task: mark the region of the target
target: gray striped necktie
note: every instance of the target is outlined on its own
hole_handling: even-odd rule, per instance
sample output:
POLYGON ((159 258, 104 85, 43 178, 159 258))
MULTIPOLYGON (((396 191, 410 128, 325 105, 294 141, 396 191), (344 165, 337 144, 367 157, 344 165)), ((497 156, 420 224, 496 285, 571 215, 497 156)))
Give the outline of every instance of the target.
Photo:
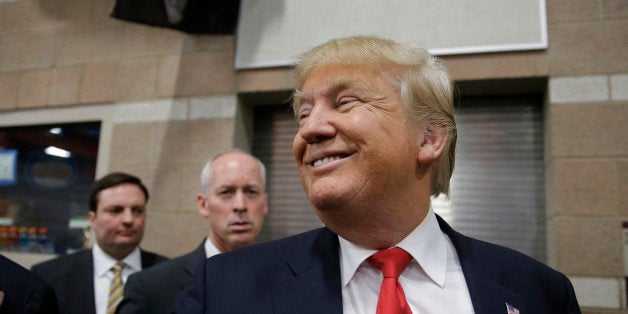
POLYGON ((111 281, 109 292, 109 296, 107 306, 107 314, 113 314, 115 311, 117 306, 121 300, 123 295, 124 287, 122 279, 122 270, 124 266, 123 262, 119 262, 110 269, 114 275, 111 281))

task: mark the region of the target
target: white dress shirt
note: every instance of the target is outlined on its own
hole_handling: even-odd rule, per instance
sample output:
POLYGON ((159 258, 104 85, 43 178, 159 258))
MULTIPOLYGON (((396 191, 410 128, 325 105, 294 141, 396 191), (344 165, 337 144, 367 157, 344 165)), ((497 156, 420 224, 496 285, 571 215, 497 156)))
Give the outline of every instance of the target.
MULTIPOLYGON (((425 220, 403 240, 396 245, 411 254, 413 258, 408 266, 399 277, 399 281, 404 290, 404 294, 413 313, 455 313, 459 314, 474 313, 469 293, 456 251, 450 239, 440 228, 432 208, 430 208, 425 220)), ((381 284, 383 277, 379 269, 370 265, 366 259, 377 251, 366 249, 351 243, 339 236, 342 291, 343 313, 348 314, 370 314, 375 313, 381 284)))
POLYGON ((221 253, 221 252, 213 243, 210 239, 211 238, 207 237, 204 244, 205 254, 206 258, 208 258, 221 253))
MULTIPOLYGON (((109 289, 111 281, 114 275, 111 269, 118 261, 107 254, 94 242, 93 245, 92 250, 94 265, 94 289, 96 313, 99 314, 107 314, 107 304, 109 296, 109 289)), ((123 283, 126 283, 128 276, 142 269, 140 248, 136 247, 134 251, 122 260, 124 267, 122 270, 122 277, 123 283)))

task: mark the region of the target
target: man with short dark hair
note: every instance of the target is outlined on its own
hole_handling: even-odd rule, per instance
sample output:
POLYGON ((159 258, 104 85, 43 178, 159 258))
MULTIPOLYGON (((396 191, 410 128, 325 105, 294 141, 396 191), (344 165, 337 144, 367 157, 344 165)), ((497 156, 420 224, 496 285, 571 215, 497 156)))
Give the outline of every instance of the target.
POLYGON ((131 274, 166 260, 163 256, 139 249, 139 244, 143 236, 146 213, 146 206, 149 196, 148 191, 139 178, 125 173, 115 172, 105 176, 94 183, 89 196, 89 222, 95 238, 91 249, 64 256, 32 266, 32 271, 53 287, 58 298, 60 312, 65 314, 86 313, 109 314, 113 312, 120 301, 126 279, 131 274))

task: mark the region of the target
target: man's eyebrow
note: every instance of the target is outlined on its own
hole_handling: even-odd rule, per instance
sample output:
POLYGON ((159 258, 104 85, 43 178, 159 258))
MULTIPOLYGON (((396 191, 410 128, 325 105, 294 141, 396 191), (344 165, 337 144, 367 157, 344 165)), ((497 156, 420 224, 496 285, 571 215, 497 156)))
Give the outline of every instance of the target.
POLYGON ((299 108, 306 96, 304 91, 297 89, 293 92, 292 99, 292 109, 295 116, 296 116, 299 108))
POLYGON ((217 188, 214 190, 225 189, 232 189, 235 187, 231 184, 221 184, 215 187, 217 188))
MULTIPOLYGON (((362 92, 368 92, 369 89, 365 83, 353 77, 346 75, 341 76, 335 77, 325 83, 323 90, 326 91, 327 97, 330 94, 335 94, 343 90, 352 88, 362 92)), ((305 92, 297 88, 293 93, 292 98, 292 108, 295 118, 297 117, 299 108, 303 102, 307 100, 310 96, 305 92)))
POLYGON ((261 191, 261 185, 260 185, 256 183, 248 183, 244 185, 244 188, 253 189, 260 189, 261 191))
POLYGON ((330 86, 330 90, 333 90, 334 92, 338 92, 342 90, 350 89, 355 89, 363 91, 367 91, 368 90, 366 86, 363 82, 352 77, 344 76, 337 79, 331 82, 330 86))
POLYGON ((105 211, 113 210, 117 210, 123 208, 124 206, 119 205, 115 204, 113 205, 111 205, 101 208, 105 211))

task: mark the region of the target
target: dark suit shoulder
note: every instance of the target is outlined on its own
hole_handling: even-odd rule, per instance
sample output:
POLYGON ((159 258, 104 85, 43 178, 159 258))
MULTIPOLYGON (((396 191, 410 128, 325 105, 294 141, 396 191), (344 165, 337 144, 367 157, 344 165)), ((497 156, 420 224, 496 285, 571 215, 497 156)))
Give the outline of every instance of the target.
POLYGON ((538 273, 541 277, 551 276, 563 276, 562 274, 549 266, 525 254, 510 248, 468 237, 462 235, 465 239, 467 248, 461 258, 472 259, 482 265, 485 272, 505 272, 514 276, 519 276, 528 275, 532 273, 538 273))
POLYGON ((466 236, 454 230, 440 217, 437 215, 438 221, 441 228, 448 236, 452 241, 462 264, 470 262, 478 266, 486 273, 496 274, 505 272, 519 275, 534 271, 546 274, 551 274, 558 275, 560 273, 543 263, 521 252, 502 246, 466 236))
POLYGON ((50 260, 39 263, 32 266, 32 269, 45 269, 50 267, 54 267, 60 265, 66 265, 69 263, 73 263, 78 260, 80 260, 87 257, 87 256, 91 256, 91 250, 84 250, 69 254, 62 254, 50 260))
POLYGON ((204 262, 205 267, 208 272, 224 273, 223 278, 229 280, 229 273, 237 273, 239 277, 250 276, 259 276, 259 274, 263 274, 280 265, 291 265, 294 271, 298 271, 312 265, 312 256, 326 256, 337 254, 337 247, 328 243, 338 243, 337 236, 327 228, 320 228, 292 236, 272 241, 257 244, 213 256, 208 259, 204 262))
POLYGON ((142 269, 147 268, 159 263, 163 262, 168 260, 168 258, 164 256, 149 251, 141 250, 141 255, 142 269))
POLYGON ((157 264, 141 271, 135 273, 129 276, 125 287, 124 298, 118 308, 118 313, 168 313, 181 290, 191 281, 191 273, 195 265, 203 260, 205 256, 203 246, 201 252, 194 251, 188 254, 166 261, 157 264))
MULTIPOLYGON (((161 277, 168 274, 174 270, 182 269, 183 267, 192 254, 193 253, 189 253, 169 260, 164 260, 159 262, 148 268, 142 270, 133 274, 129 278, 130 281, 132 277, 142 278, 143 282, 144 281, 149 278, 156 278, 161 277)), ((199 263, 202 260, 198 260, 199 263)))
POLYGON ((485 290, 486 282, 480 283, 473 280, 479 278, 484 278, 520 296, 527 301, 527 310, 536 313, 579 313, 579 308, 571 282, 564 274, 533 258, 515 250, 462 235, 452 230, 449 226, 444 227, 441 223, 441 227, 452 240, 457 252, 472 296, 485 290))
POLYGON ((293 236, 268 242, 257 244, 214 256, 206 260, 196 268, 191 288, 178 296, 173 313, 204 313, 209 310, 218 313, 332 313, 337 309, 342 309, 340 274, 338 259, 338 237, 327 228, 320 228, 293 236), (326 281, 322 285, 319 280, 326 281), (320 299, 326 301, 321 304, 320 299))
POLYGON ((64 273, 75 271, 74 265, 86 263, 93 261, 92 257, 91 250, 84 250, 79 252, 70 254, 64 254, 50 260, 36 264, 31 267, 31 270, 45 281, 50 283, 52 278, 63 276, 64 273))
POLYGON ((57 299, 53 289, 36 275, 16 263, 1 255, 0 256, 0 291, 4 292, 4 299, 0 308, 0 313, 11 313, 15 314, 22 313, 56 314, 59 313, 57 299))
POLYGON ((253 258, 260 264, 264 262, 283 261, 288 257, 295 257, 305 251, 310 249, 320 251, 332 249, 327 245, 328 241, 337 242, 337 236, 327 228, 320 228, 284 238, 263 243, 256 244, 229 252, 217 255, 210 258, 210 260, 216 259, 228 261, 234 258, 242 259, 253 258))

